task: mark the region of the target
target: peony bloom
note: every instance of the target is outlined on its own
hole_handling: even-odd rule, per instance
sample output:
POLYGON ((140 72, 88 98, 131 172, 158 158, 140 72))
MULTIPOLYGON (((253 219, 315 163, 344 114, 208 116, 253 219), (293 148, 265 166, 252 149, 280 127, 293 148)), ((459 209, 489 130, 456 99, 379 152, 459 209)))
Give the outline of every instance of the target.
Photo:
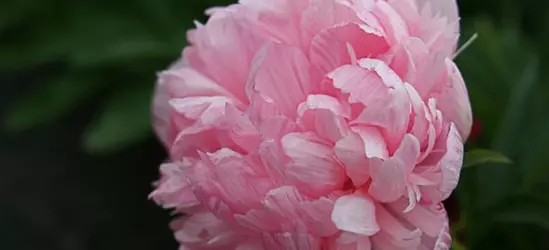
POLYGON ((471 109, 463 79, 452 59, 459 33, 457 8, 454 0, 240 0, 239 4, 208 10, 209 21, 188 32, 189 47, 184 49, 182 59, 160 74, 154 101, 154 124, 157 134, 170 152, 170 162, 161 166, 162 176, 151 196, 158 203, 180 215, 171 225, 183 249, 254 250, 308 250, 449 249, 450 241, 447 216, 441 202, 446 199, 457 185, 463 156, 463 144, 471 130, 471 109))

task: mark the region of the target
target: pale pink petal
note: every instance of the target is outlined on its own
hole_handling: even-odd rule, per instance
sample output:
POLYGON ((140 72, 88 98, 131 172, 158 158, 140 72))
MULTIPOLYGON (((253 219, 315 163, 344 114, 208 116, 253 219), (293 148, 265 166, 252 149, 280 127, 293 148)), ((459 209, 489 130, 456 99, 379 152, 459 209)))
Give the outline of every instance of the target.
POLYGON ((370 236, 365 236, 359 235, 352 233, 346 232, 342 232, 329 249, 330 250, 372 250, 372 245, 370 240, 370 236))
POLYGON ((169 102, 174 112, 179 114, 178 118, 173 120, 174 126, 180 132, 175 139, 171 149, 173 159, 178 160, 185 156, 195 155, 198 150, 209 152, 217 150, 220 145, 220 140, 227 135, 213 129, 222 122, 225 116, 226 105, 232 101, 226 97, 215 96, 213 97, 188 97, 181 99, 173 99, 169 102))
POLYGON ((335 233, 337 229, 331 221, 331 214, 333 205, 333 201, 323 198, 313 201, 302 195, 295 187, 285 186, 270 191, 262 202, 262 208, 254 209, 243 215, 235 215, 235 218, 240 225, 260 233, 265 232, 291 232, 300 231, 307 234, 319 236, 328 236, 335 233))
POLYGON ((232 142, 225 142, 223 143, 229 145, 233 143, 239 146, 245 153, 251 152, 255 152, 259 146, 261 137, 260 133, 250 120, 249 117, 243 114, 232 105, 226 105, 225 113, 226 115, 223 121, 218 127, 218 129, 226 130, 231 141, 232 142))
POLYGON ((223 96, 232 97, 231 93, 210 79, 193 69, 188 67, 187 63, 180 63, 175 67, 170 69, 159 74, 159 83, 157 84, 164 85, 168 92, 172 98, 181 98, 193 96, 223 96))
POLYGON ((398 146, 398 144, 402 139, 407 131, 411 109, 410 101, 404 85, 395 85, 394 88, 390 89, 387 97, 382 99, 367 106, 364 110, 354 122, 354 123, 372 126, 377 126, 383 130, 390 151, 394 151, 398 146))
POLYGON ((373 235, 379 231, 379 227, 375 219, 375 204, 372 199, 361 193, 355 193, 355 194, 343 196, 336 200, 332 214, 332 220, 337 227, 341 230, 366 236, 370 236, 373 235))
POLYGON ((407 222, 421 230, 425 235, 432 237, 437 237, 447 221, 447 216, 443 206, 438 204, 432 205, 415 206, 411 211, 407 213, 402 213, 408 205, 408 199, 401 199, 388 205, 393 213, 400 214, 401 218, 406 220, 407 222))
POLYGON ((405 81, 412 85, 418 93, 424 100, 435 88, 438 81, 444 70, 444 60, 446 59, 446 55, 440 52, 434 52, 430 51, 428 46, 420 39, 416 37, 405 38, 401 43, 394 47, 392 54, 389 55, 390 66, 405 81))
POLYGON ((381 134, 377 129, 369 127, 354 127, 353 129, 354 133, 352 133, 336 143, 334 150, 338 158, 344 165, 346 173, 357 187, 364 185, 369 179, 369 171, 370 158, 387 159, 388 153, 384 139, 381 134))
POLYGON ((391 45, 395 45, 402 41, 409 36, 409 30, 407 25, 404 19, 385 1, 377 1, 377 3, 373 13, 378 19, 385 30, 386 35, 388 40, 391 45))
POLYGON ((344 94, 349 94, 348 101, 351 103, 360 103, 366 106, 375 101, 387 96, 389 92, 389 88, 378 74, 371 70, 367 70, 358 66, 345 65, 328 74, 328 76, 333 82, 333 86, 344 94))
POLYGON ((150 194, 150 197, 156 202, 166 208, 190 209, 199 205, 199 203, 184 177, 184 168, 192 167, 193 162, 189 160, 185 160, 179 163, 166 163, 160 166, 160 170, 162 177, 158 183, 155 191, 150 194))
POLYGON ((196 29, 192 50, 186 50, 184 54, 191 66, 223 87, 244 103, 246 103, 245 86, 251 63, 255 53, 264 42, 264 38, 247 27, 244 22, 238 20, 237 14, 228 14, 221 17, 211 19, 207 25, 199 27, 196 29))
POLYGON ((290 133, 299 131, 296 123, 292 120, 284 116, 272 116, 264 121, 261 125, 259 129, 261 133, 263 139, 281 139, 285 135, 290 133))
POLYGON ((361 186, 365 184, 369 179, 369 163, 365 153, 364 143, 361 139, 359 135, 355 133, 351 133, 336 143, 334 150, 339 160, 343 163, 346 172, 349 177, 353 182, 354 186, 361 186))
POLYGON ((322 197, 323 198, 310 202, 303 203, 300 208, 302 217, 306 223, 304 223, 310 231, 312 235, 324 237, 329 236, 335 234, 338 230, 334 224, 331 219, 331 215, 333 210, 334 205, 334 201, 330 199, 322 197))
POLYGON ((343 169, 337 161, 336 161, 331 147, 326 145, 315 134, 309 133, 292 133, 283 137, 281 142, 285 153, 290 159, 290 161, 286 168, 285 172, 288 178, 304 192, 308 194, 318 196, 326 194, 338 187, 342 186, 344 179, 344 174, 343 169))
POLYGON ((322 243, 320 239, 314 237, 309 234, 296 232, 297 233, 276 233, 268 234, 264 233, 262 239, 265 249, 272 250, 322 250, 322 243))
POLYGON ((259 94, 252 94, 250 104, 248 108, 245 112, 250 118, 252 122, 256 127, 260 127, 264 123, 270 118, 274 116, 282 116, 283 114, 280 109, 273 101, 272 99, 266 97, 259 94))
POLYGON ((426 5, 430 5, 432 10, 433 14, 439 14, 447 18, 449 23, 457 23, 459 18, 458 10, 458 6, 457 5, 456 0, 415 0, 420 8, 425 6, 426 5))
POLYGON ((409 96, 412 108, 413 114, 414 112, 414 117, 411 125, 412 127, 410 131, 420 142, 424 141, 428 134, 428 130, 430 125, 429 120, 429 113, 426 112, 426 106, 417 92, 410 84, 406 83, 405 86, 409 96))
POLYGON ((407 134, 404 138, 400 146, 395 153, 394 156, 386 160, 376 159, 371 159, 370 170, 370 174, 372 178, 372 183, 369 189, 369 193, 377 200, 381 202, 392 202, 404 195, 407 187, 407 176, 415 166, 419 153, 419 143, 416 138, 409 134, 407 134))
POLYGON ((152 104, 152 126, 156 135, 166 148, 170 149, 169 148, 173 142, 173 138, 176 136, 177 132, 173 131, 173 129, 171 125, 172 121, 170 119, 170 107, 169 103, 170 96, 165 86, 163 85, 157 84, 155 88, 152 104))
POLYGON ((270 37, 272 40, 283 43, 296 46, 301 45, 301 39, 299 26, 301 13, 308 7, 308 0, 240 0, 239 2, 244 5, 249 12, 245 13, 246 14, 248 21, 258 26, 253 30, 257 33, 263 34, 270 37))
POLYGON ((350 117, 351 113, 351 109, 349 105, 339 102, 339 100, 333 97, 324 95, 309 95, 306 102, 301 104, 298 109, 298 123, 309 131, 315 132, 322 138, 334 143, 339 140, 349 132, 349 130, 345 119, 350 117))
POLYGON ((245 159, 245 157, 229 149, 223 149, 207 155, 212 162, 213 166, 211 167, 213 174, 209 182, 212 186, 211 189, 216 189, 220 199, 224 200, 235 212, 244 212, 253 207, 257 206, 262 198, 269 190, 273 188, 272 182, 269 180, 269 176, 262 172, 262 166, 255 166, 245 159), (236 195, 240 199, 233 199, 236 195))
POLYGON ((350 21, 350 20, 359 21, 354 11, 350 6, 343 4, 343 2, 331 0, 311 0, 307 9, 303 12, 300 25, 301 33, 304 45, 307 47, 315 35, 332 26, 350 21))
POLYGON ((173 223, 172 226, 175 231, 175 237, 182 246, 191 248, 225 248, 230 247, 238 241, 238 236, 233 233, 222 221, 218 219, 210 212, 200 212, 192 215, 183 217, 173 223))
MULTIPOLYGON (((381 230, 387 234, 393 243, 398 242, 403 242, 405 241, 409 244, 417 246, 420 242, 421 232, 419 229, 413 229, 409 228, 408 223, 404 221, 399 217, 394 215, 389 211, 383 205, 379 204, 376 207, 376 217, 380 226, 381 230)), ((375 242, 386 240, 389 240, 385 237, 381 237, 378 239, 373 238, 375 242)))
POLYGON ((375 57, 389 50, 388 44, 382 36, 380 32, 371 27, 364 24, 351 23, 347 23, 327 29, 315 36, 312 42, 310 50, 310 56, 312 64, 316 66, 323 75, 343 65, 352 63, 348 50, 349 45, 353 49, 357 58, 375 57), (363 45, 368 43, 368 47, 363 45))
POLYGON ((309 71, 309 61, 305 54, 297 48, 280 44, 270 43, 259 52, 254 59, 254 71, 252 72, 248 83, 249 95, 259 95, 271 100, 287 115, 295 118, 298 105, 305 100, 307 95, 311 90, 309 71))
POLYGON ((472 125, 472 112, 466 86, 459 70, 453 61, 446 59, 446 68, 448 77, 439 93, 436 94, 437 101, 437 106, 444 116, 444 119, 455 123, 463 142, 468 138, 472 125))
POLYGON ((461 168, 463 163, 463 158, 464 150, 462 141, 460 136, 455 126, 452 123, 447 139, 446 146, 447 150, 445 155, 444 155, 439 163, 442 173, 442 178, 441 183, 439 189, 442 196, 440 201, 447 199, 456 187, 458 183, 460 175, 461 168))

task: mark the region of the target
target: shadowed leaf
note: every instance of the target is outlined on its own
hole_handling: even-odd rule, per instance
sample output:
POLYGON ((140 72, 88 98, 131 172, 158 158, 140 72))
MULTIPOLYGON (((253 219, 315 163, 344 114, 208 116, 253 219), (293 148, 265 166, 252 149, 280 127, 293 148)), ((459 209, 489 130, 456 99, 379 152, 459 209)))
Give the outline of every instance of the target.
POLYGON ((509 164, 513 162, 502 154, 498 152, 490 150, 484 149, 474 149, 469 151, 465 154, 464 167, 470 167, 488 163, 498 163, 509 164))
POLYGON ((150 101, 152 94, 152 84, 140 86, 128 87, 114 94, 107 102, 99 117, 89 125, 87 133, 85 133, 83 143, 86 150, 91 153, 109 153, 130 145, 150 136, 150 114, 149 116, 150 101))

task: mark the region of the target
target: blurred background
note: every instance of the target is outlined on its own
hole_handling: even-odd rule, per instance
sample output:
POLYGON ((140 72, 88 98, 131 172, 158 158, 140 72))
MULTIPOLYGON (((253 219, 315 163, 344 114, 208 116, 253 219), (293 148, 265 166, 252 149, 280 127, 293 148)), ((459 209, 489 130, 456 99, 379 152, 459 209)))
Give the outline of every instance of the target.
MULTIPOLYGON (((149 126, 149 104, 156 72, 167 67, 178 56, 185 43, 185 30, 191 27, 193 19, 205 21, 203 12, 208 6, 229 4, 232 0, 1 0, 0 5, 0 117, 0 249, 83 250, 131 249, 136 250, 173 249, 177 247, 168 228, 169 214, 146 199, 152 188, 151 183, 158 178, 157 167, 166 155, 154 137, 149 126)), ((549 0, 458 0, 461 9, 463 42, 476 32, 480 36, 457 60, 468 85, 475 116, 475 129, 467 148, 485 148, 503 152, 514 164, 487 164, 464 170, 458 192, 447 202, 456 241, 453 249, 549 249, 549 52, 549 23, 549 0)))

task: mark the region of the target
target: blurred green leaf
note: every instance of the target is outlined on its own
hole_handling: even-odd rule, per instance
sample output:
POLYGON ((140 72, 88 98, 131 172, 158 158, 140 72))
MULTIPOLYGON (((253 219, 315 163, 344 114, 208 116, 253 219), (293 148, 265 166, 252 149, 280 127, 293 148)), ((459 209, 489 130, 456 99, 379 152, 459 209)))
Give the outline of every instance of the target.
POLYGON ((150 101, 152 94, 152 84, 148 85, 144 84, 139 86, 127 87, 118 91, 109 99, 99 117, 89 125, 88 130, 85 134, 83 143, 86 150, 91 153, 109 153, 130 145, 150 136, 150 101))
POLYGON ((490 150, 484 149, 474 149, 466 152, 464 162, 464 167, 470 167, 488 163, 498 163, 509 164, 513 162, 502 154, 498 152, 490 150))
POLYGON ((67 115, 76 108, 84 101, 95 95, 102 85, 97 83, 92 76, 82 75, 75 75, 69 74, 60 79, 52 81, 46 81, 35 87, 28 95, 23 97, 9 112, 4 125, 7 130, 13 132, 21 132, 53 121, 63 116, 67 115))

